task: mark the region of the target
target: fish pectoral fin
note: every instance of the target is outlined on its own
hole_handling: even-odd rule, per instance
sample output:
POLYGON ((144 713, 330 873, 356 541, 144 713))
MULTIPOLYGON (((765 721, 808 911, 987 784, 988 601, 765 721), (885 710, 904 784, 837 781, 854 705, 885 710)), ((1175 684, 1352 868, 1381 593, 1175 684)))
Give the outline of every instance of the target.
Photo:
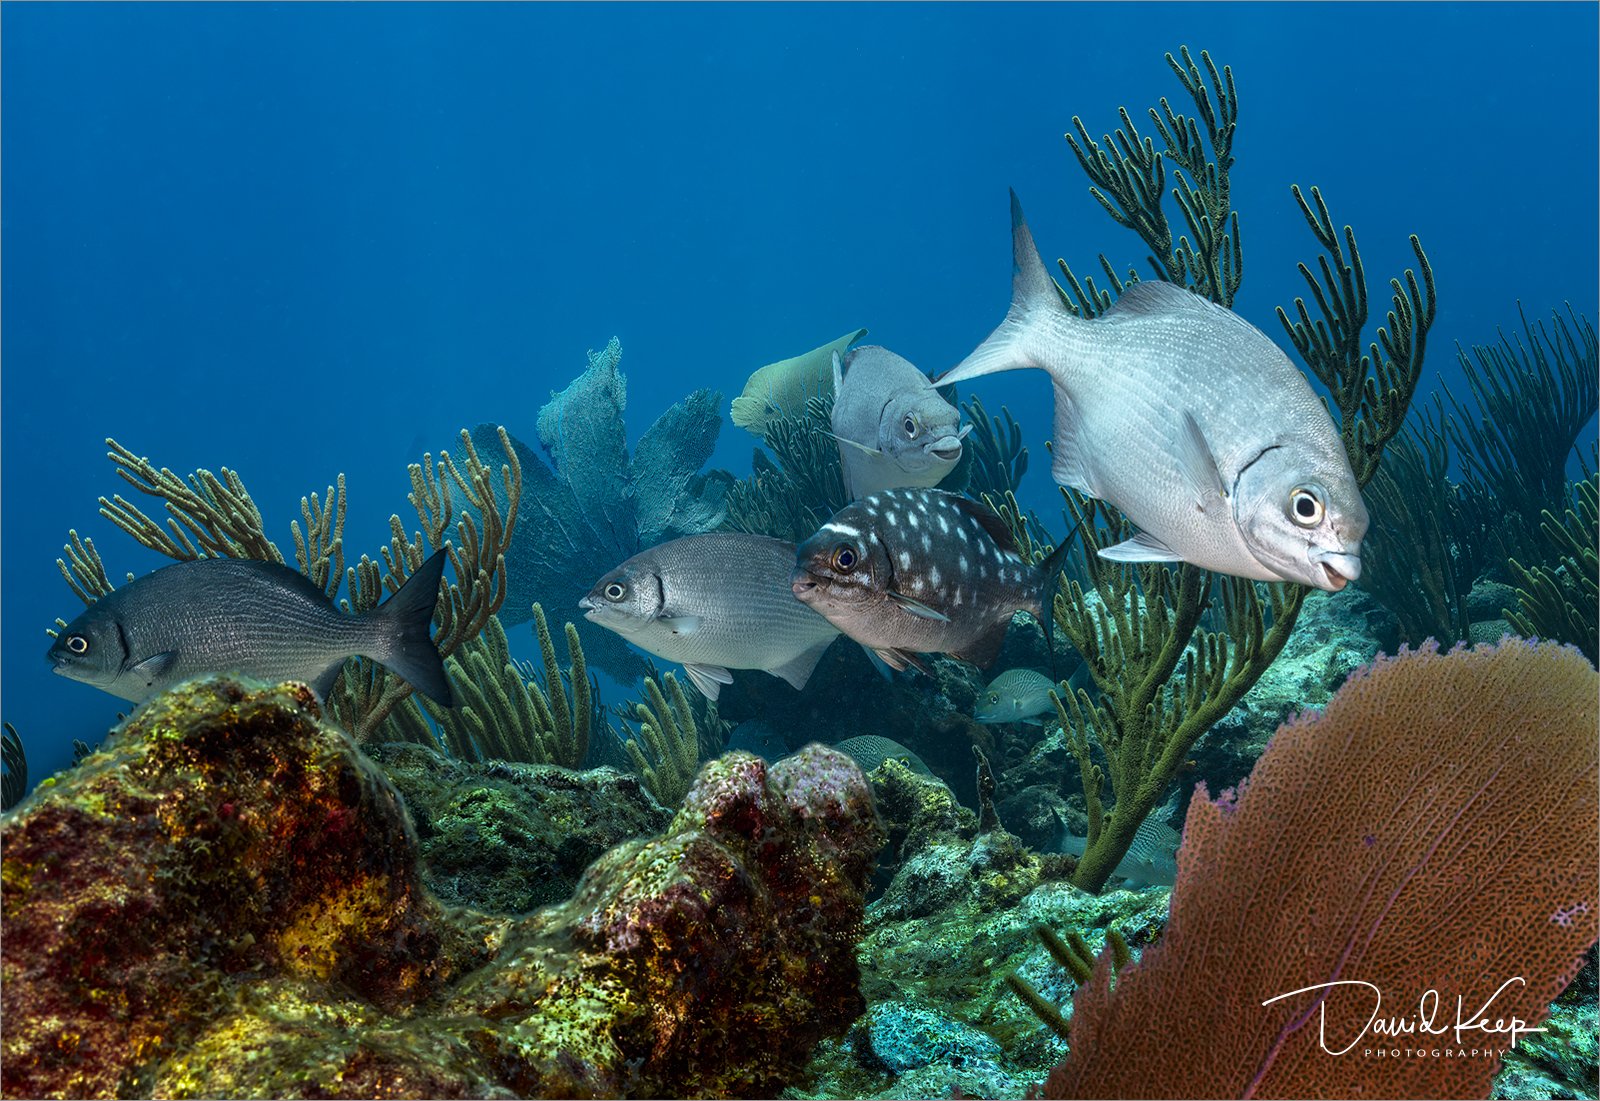
POLYGON ((834 387, 834 392, 836 396, 841 392, 843 381, 843 364, 840 351, 836 349, 831 354, 832 375, 834 387))
POLYGON ((862 649, 878 674, 887 682, 892 682, 894 671, 886 660, 878 651, 865 644, 861 644, 862 649))
POLYGON ((1186 410, 1177 442, 1177 459, 1180 473, 1194 494, 1195 505, 1203 513, 1215 502, 1226 501, 1226 488, 1213 452, 1200 426, 1192 414, 1186 410))
POLYGON ((902 671, 908 667, 914 668, 925 674, 932 675, 931 669, 925 660, 918 654, 901 649, 884 647, 886 648, 874 648, 873 652, 884 662, 896 671, 902 671))
POLYGON ((825 431, 823 434, 833 439, 841 445, 856 449, 874 457, 882 457, 883 453, 878 448, 866 445, 831 432, 825 431))
POLYGON ((129 668, 129 672, 151 685, 173 667, 178 657, 177 651, 171 650, 157 653, 142 660, 129 668))
POLYGON ((1099 556, 1108 560, 1129 563, 1152 562, 1184 562, 1183 556, 1173 551, 1149 533, 1141 532, 1131 538, 1108 548, 1103 548, 1098 551, 1099 556))
POLYGON ((823 654, 833 641, 831 637, 821 641, 780 665, 769 668, 768 672, 784 680, 797 690, 804 688, 823 654))
POLYGON ((949 617, 926 604, 902 593, 889 589, 885 594, 900 607, 904 610, 914 615, 937 622, 946 623, 950 622, 949 617))
POLYGON ((701 624, 700 618, 695 616, 661 616, 658 621, 675 635, 682 636, 694 634, 699 628, 701 624))
POLYGON ((703 695, 713 702, 718 699, 722 685, 731 684, 733 679, 728 669, 719 666, 691 663, 683 663, 683 668, 693 684, 703 695))

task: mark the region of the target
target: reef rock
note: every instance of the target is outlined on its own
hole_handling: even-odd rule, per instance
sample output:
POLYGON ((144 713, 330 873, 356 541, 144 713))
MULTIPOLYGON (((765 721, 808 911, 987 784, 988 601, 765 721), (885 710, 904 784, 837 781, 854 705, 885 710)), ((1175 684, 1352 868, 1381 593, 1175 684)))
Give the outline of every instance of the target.
POLYGON ((302 686, 258 687, 216 678, 192 682, 143 705, 95 756, 39 791, 4 822, 0 1007, 6 1019, 0 1089, 6 1096, 731 1096, 776 1090, 823 1036, 844 1029, 863 1007, 854 957, 867 878, 884 837, 859 770, 844 756, 813 746, 774 766, 738 753, 707 765, 664 835, 615 847, 589 868, 569 902, 514 920, 443 908, 419 882, 416 839, 398 793, 343 733, 320 722, 314 699, 302 686))
POLYGON ((660 832, 671 819, 634 773, 608 768, 577 771, 553 765, 500 761, 469 762, 451 759, 430 747, 409 742, 367 746, 366 752, 399 790, 417 831, 423 883, 439 900, 488 913, 514 915, 569 898, 586 868, 605 851, 626 840, 660 832))

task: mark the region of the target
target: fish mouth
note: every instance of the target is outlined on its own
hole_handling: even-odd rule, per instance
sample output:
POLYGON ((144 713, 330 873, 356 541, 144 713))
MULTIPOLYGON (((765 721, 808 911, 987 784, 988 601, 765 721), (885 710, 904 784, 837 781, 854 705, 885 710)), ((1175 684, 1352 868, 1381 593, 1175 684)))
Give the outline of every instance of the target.
POLYGON ((817 581, 807 572, 797 569, 791 579, 791 590, 796 599, 803 600, 819 587, 817 581))
POLYGON ((1329 591, 1341 591, 1350 582, 1359 579, 1361 572, 1361 561, 1358 554, 1330 551, 1314 552, 1312 561, 1323 570, 1324 582, 1321 586, 1329 591))
POLYGON ((929 454, 942 461, 951 462, 959 460, 962 452, 962 442, 960 436, 946 436, 930 443, 927 449, 929 454))

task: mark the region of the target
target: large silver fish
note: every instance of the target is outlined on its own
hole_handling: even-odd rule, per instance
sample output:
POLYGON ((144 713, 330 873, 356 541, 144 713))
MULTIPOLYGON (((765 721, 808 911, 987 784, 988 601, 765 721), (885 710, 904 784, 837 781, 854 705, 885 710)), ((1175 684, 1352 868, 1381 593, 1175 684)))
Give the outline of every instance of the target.
MULTIPOLYGON (((989 508, 964 497, 932 489, 900 489, 873 494, 840 510, 797 550, 792 584, 794 595, 897 670, 920 664, 917 653, 946 653, 985 666, 996 658, 1013 615, 1018 609, 1039 613, 1043 588, 1054 571, 1054 562, 1037 569, 1020 559, 1009 530, 989 508)), ((1065 540, 1056 558, 1068 548, 1065 540)))
POLYGON ((828 394, 833 383, 832 358, 866 335, 867 329, 858 329, 812 351, 764 366, 750 375, 742 393, 731 401, 730 416, 734 424, 762 437, 774 420, 803 412, 808 398, 828 394))
POLYGON ((763 536, 738 533, 712 533, 676 539, 641 552, 606 574, 580 602, 587 618, 657 656, 682 664, 691 681, 708 699, 717 700, 722 685, 733 681, 729 669, 760 669, 781 677, 797 689, 804 687, 825 649, 840 632, 825 619, 794 599, 789 585, 796 551, 793 544, 763 536))
POLYGON ((57 673, 92 685, 121 698, 138 702, 187 679, 207 673, 236 673, 271 682, 293 680, 307 683, 324 700, 347 657, 363 656, 385 665, 442 706, 452 706, 453 698, 439 653, 428 635, 447 554, 443 549, 429 558, 388 601, 360 616, 340 612, 320 589, 298 572, 280 564, 227 558, 205 558, 163 567, 100 598, 62 630, 47 655, 57 673))
POLYGON ((962 441, 972 426, 959 427, 960 413, 940 396, 925 374, 903 358, 879 346, 865 346, 833 358, 834 398, 831 427, 840 449, 845 487, 853 501, 889 488, 936 486, 962 457, 962 441))
POLYGON ((1052 472, 1056 481, 1112 503, 1142 530, 1133 538, 1099 553, 1116 561, 1184 561, 1221 573, 1261 580, 1288 580, 1336 591, 1360 576, 1360 547, 1369 520, 1337 429, 1307 380, 1268 337, 1236 314, 1174 284, 1146 281, 1127 286, 1118 302, 1099 319, 1082 320, 1066 310, 1040 258, 1013 192, 1013 300, 1005 320, 983 344, 938 382, 945 384, 1012 369, 1037 368, 1049 373, 1056 393, 1052 472))

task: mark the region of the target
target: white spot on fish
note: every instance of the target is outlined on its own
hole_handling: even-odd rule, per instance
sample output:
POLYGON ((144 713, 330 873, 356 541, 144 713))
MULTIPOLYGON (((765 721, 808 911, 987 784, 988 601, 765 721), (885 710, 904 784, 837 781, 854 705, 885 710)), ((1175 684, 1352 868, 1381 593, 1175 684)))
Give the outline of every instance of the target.
POLYGON ((888 511, 885 515, 886 522, 891 526, 895 526, 897 523, 896 513, 892 511, 888 511))
POLYGON ((911 562, 911 556, 909 551, 901 550, 898 556, 900 567, 903 569, 909 569, 911 562))
POLYGON ((831 532, 849 537, 859 537, 861 533, 858 529, 852 526, 836 522, 830 521, 822 526, 822 530, 831 532))
POLYGON ((962 589, 958 586, 955 590, 953 598, 953 606, 960 606, 963 602, 963 596, 962 589))
POLYGON ((924 534, 921 539, 922 548, 924 552, 931 552, 931 539, 929 535, 924 534))
POLYGON ((938 519, 938 521, 941 533, 947 535, 949 534, 949 527, 947 519, 941 515, 938 519))
POLYGON ((929 572, 929 582, 936 586, 940 584, 941 580, 941 576, 937 567, 932 567, 929 572))
POLYGON ((915 529, 919 527, 919 521, 915 513, 909 512, 907 514, 907 520, 911 528, 915 529))
POLYGON ((958 565, 962 574, 969 573, 970 565, 969 561, 965 555, 961 555, 958 560, 958 565))
POLYGON ((962 543, 968 542, 968 534, 966 528, 958 525, 957 534, 962 543))

